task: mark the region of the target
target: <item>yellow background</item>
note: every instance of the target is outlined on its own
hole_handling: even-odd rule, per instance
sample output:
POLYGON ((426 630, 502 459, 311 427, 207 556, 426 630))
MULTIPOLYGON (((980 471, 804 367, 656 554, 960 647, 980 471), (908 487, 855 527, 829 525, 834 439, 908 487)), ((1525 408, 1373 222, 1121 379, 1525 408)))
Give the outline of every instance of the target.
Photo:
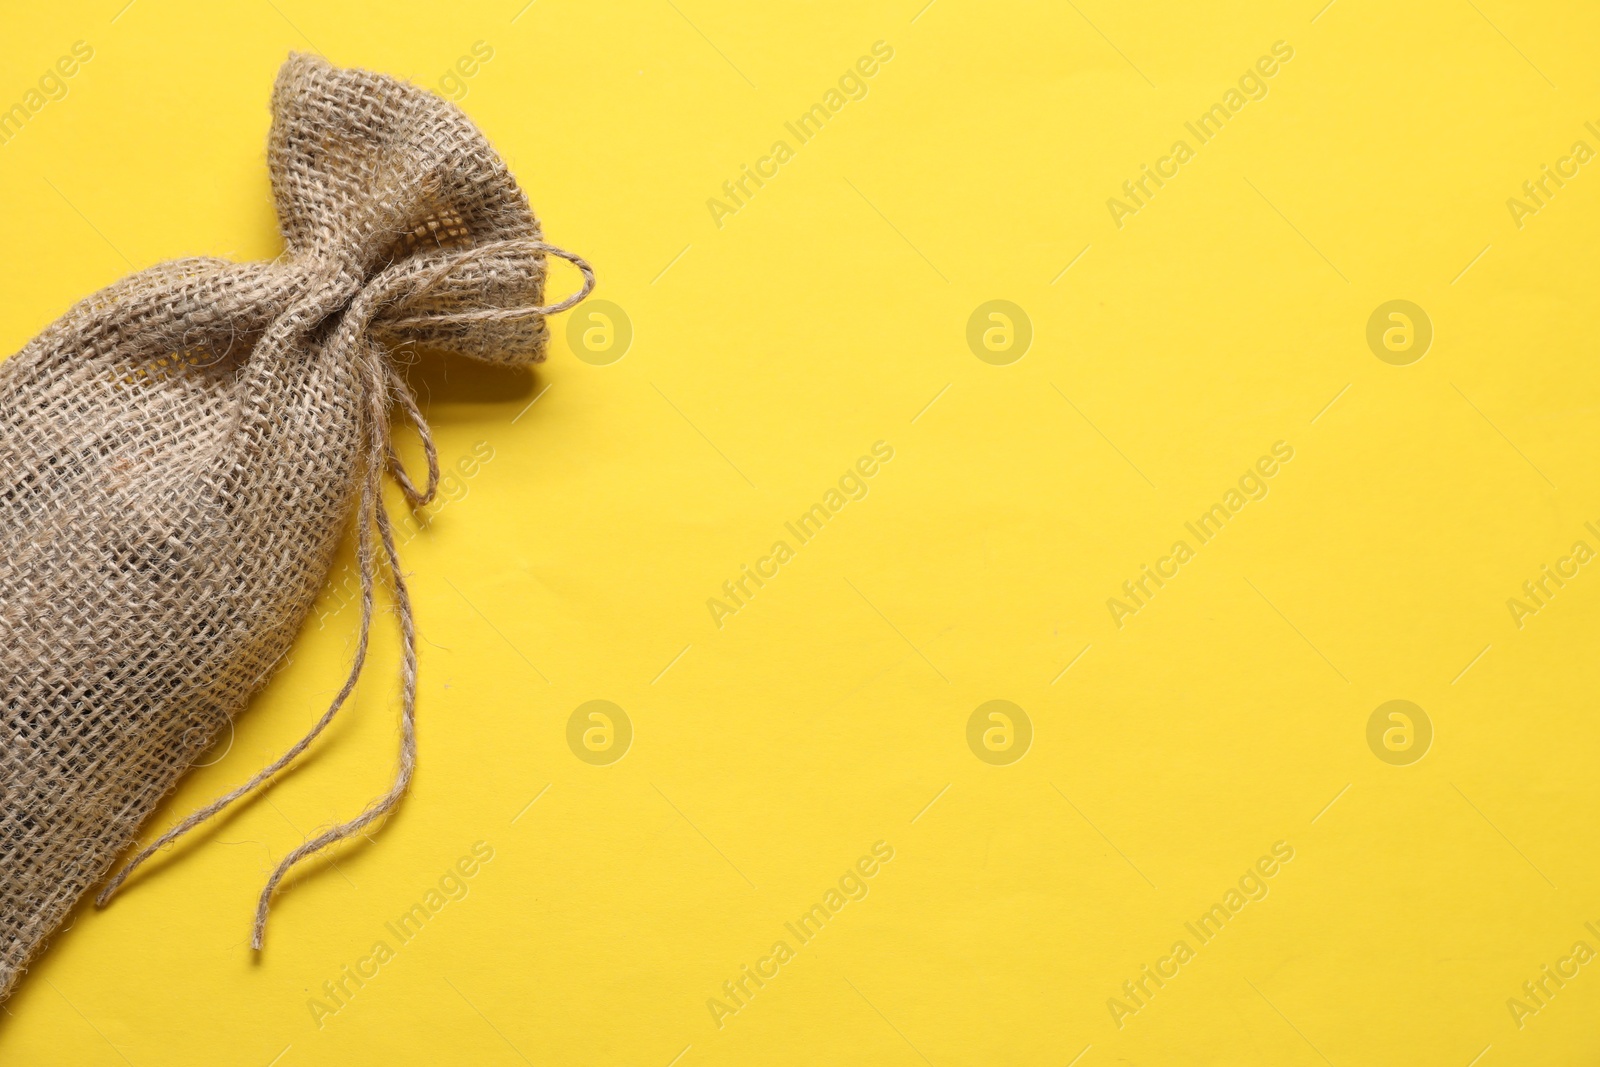
MULTIPOLYGON (((1600 120, 1600 17, 1584 5, 1474 0, 1125 5, 922 2, 770 6, 689 0, 322 4, 301 0, 103 0, 18 6, 5 14, 0 107, 19 100, 78 39, 95 55, 1 152, 0 350, 13 351, 73 302, 132 269, 190 253, 266 259, 279 251, 264 164, 268 90, 287 51, 305 50, 434 86, 477 41, 493 49, 460 101, 512 165, 553 240, 588 257, 635 334, 620 362, 580 362, 559 320, 549 362, 529 376, 433 362, 416 373, 445 462, 494 452, 404 548, 421 628, 420 775, 400 814, 281 892, 259 960, 245 946, 255 895, 272 864, 311 830, 357 811, 392 775, 397 715, 392 615, 355 703, 296 772, 143 872, 107 911, 81 910, 0 1016, 0 1061, 9 1064, 1053 1064, 1580 1064, 1600 1048, 1600 965, 1589 964, 1519 1030, 1506 1002, 1600 923, 1596 691, 1600 569, 1590 564, 1519 630, 1505 603, 1600 521, 1600 369, 1595 360, 1600 184, 1593 162, 1519 229, 1505 203, 1600 120), (1120 630, 1105 604, 1280 439, 1295 459, 1120 630), (880 439, 896 452, 854 501, 719 630, 706 605, 880 439), (1280 39, 1295 57, 1120 230, 1105 204, 1280 39), (895 858, 738 1013, 716 1026, 707 1005, 879 840, 895 858), (881 39, 895 57, 736 214, 715 223, 706 204, 881 39), (1120 1029, 1107 1005, 1280 840, 1295 858, 1120 1029), (317 1020, 308 1003, 481 840, 495 857, 337 1013, 317 1020), (1436 336, 1420 362, 1391 367, 1366 346, 1367 317, 1393 298, 1424 307, 1436 336), (1423 707, 1436 735, 1420 762, 1392 767, 1367 747, 1368 716, 1391 698, 1423 707), (1022 306, 1035 334, 1022 360, 995 367, 967 348, 967 318, 991 298, 1022 306), (624 708, 636 735, 619 763, 590 766, 565 741, 572 710, 600 698, 624 708), (1035 734, 1020 762, 990 766, 967 747, 968 716, 994 698, 1023 707, 1035 734)), ((356 620, 350 607, 310 624, 286 669, 149 825, 150 834, 249 774, 303 733, 342 678, 356 620)))

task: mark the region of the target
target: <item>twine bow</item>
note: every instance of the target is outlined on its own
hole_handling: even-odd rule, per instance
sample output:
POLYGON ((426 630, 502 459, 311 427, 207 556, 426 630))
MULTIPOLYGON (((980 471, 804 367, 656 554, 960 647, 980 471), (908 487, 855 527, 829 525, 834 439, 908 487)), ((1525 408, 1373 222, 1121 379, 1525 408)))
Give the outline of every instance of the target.
POLYGON ((400 265, 380 274, 351 299, 339 329, 357 355, 365 405, 363 455, 357 504, 357 553, 361 592, 361 613, 356 650, 346 680, 322 716, 298 742, 248 781, 190 814, 130 859, 107 883, 95 900, 102 907, 109 904, 129 875, 155 854, 267 782, 296 760, 332 722, 352 693, 363 670, 368 650, 378 568, 374 532, 391 580, 402 645, 402 701, 400 761, 392 786, 359 814, 304 841, 279 862, 259 894, 252 930, 251 948, 260 951, 273 893, 290 870, 304 859, 359 832, 397 807, 408 788, 415 770, 417 665, 414 613, 395 544, 392 523, 382 497, 382 475, 387 470, 413 508, 425 506, 435 498, 440 478, 437 448, 415 396, 384 346, 369 336, 370 327, 381 318, 386 329, 423 325, 498 321, 563 312, 588 296, 596 284, 593 270, 583 258, 539 240, 511 239, 482 243, 449 258, 432 273, 419 276, 400 265), (585 276, 581 290, 557 303, 540 307, 485 308, 402 318, 381 317, 383 309, 410 306, 467 263, 491 253, 519 250, 556 255, 573 263, 585 276), (397 407, 419 434, 427 465, 426 485, 419 490, 399 459, 390 424, 391 407, 397 407))

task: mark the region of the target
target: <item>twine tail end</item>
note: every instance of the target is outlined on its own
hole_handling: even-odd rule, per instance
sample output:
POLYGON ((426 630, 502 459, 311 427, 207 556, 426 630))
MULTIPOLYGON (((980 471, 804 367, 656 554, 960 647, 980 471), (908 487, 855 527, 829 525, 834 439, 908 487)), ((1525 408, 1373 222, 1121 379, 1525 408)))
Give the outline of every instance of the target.
POLYGON ((270 908, 270 899, 276 884, 275 877, 263 890, 258 902, 253 924, 250 946, 252 951, 259 953, 263 950, 265 929, 270 908))

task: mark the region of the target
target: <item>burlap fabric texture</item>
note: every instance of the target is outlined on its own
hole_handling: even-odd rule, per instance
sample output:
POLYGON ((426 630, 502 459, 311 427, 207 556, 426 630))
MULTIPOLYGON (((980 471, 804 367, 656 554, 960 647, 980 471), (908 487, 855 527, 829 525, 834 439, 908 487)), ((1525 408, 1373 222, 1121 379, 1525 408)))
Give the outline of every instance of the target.
MULTIPOLYGON (((354 514, 363 606, 354 662, 343 690, 302 741, 250 781, 184 820, 130 861, 131 866, 272 776, 308 746, 344 703, 365 660, 376 582, 386 576, 402 634, 400 762, 393 787, 352 819, 316 835, 284 857, 259 898, 252 943, 259 949, 272 891, 294 863, 381 818, 404 794, 414 766, 416 661, 411 609, 380 490, 388 471, 414 506, 430 499, 439 476, 430 436, 396 362, 400 347, 446 350, 502 365, 541 361, 549 338, 544 316, 573 305, 593 288, 593 274, 582 260, 545 244, 525 196, 482 134, 450 102, 387 77, 295 54, 283 66, 273 92, 268 164, 286 252, 271 264, 185 258, 140 271, 81 302, 0 367, 0 1000, 88 888, 102 882, 158 803, 285 655, 327 577, 333 555, 354 514), (430 472, 420 488, 405 473, 390 442, 394 415, 420 431, 430 472), (580 293, 543 307, 547 253, 571 260, 585 275, 580 293)), ((126 868, 102 889, 102 904, 121 883, 126 868)))

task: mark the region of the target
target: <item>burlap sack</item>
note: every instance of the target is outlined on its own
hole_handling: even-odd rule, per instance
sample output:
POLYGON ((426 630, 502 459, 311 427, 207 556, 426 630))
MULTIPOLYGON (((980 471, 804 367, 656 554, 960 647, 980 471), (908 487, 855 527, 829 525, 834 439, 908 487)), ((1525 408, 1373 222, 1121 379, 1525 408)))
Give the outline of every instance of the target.
POLYGON ((347 685, 305 739, 246 785, 186 819, 134 862, 259 784, 296 756, 339 710, 364 662, 376 578, 387 573, 403 636, 401 760, 394 787, 359 815, 314 837, 286 856, 260 897, 253 943, 259 948, 270 893, 292 863, 382 817, 406 790, 414 760, 415 655, 410 610, 381 496, 381 474, 390 469, 414 505, 431 497, 438 471, 424 423, 394 361, 398 345, 435 347, 506 365, 541 361, 549 334, 543 316, 576 303, 594 284, 586 263, 545 244, 525 196, 484 138, 452 104, 399 81, 297 54, 283 66, 274 89, 268 161, 286 252, 271 264, 189 258, 139 272, 82 302, 0 367, 0 1001, 85 891, 103 879, 158 803, 284 656, 325 580, 338 543, 354 512, 364 593, 359 643, 347 685), (401 471, 390 444, 390 413, 397 410, 422 432, 431 471, 420 490, 401 471), (573 260, 585 274, 583 291, 557 305, 542 308, 547 252, 573 260))

